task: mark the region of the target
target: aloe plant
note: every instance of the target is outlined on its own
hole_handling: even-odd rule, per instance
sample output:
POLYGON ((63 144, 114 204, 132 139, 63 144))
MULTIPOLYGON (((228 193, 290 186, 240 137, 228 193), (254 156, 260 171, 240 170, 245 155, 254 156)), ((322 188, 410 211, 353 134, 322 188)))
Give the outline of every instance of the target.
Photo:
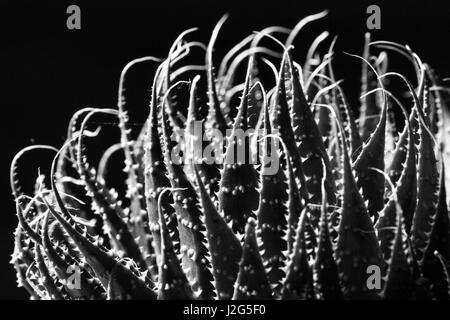
POLYGON ((294 28, 270 27, 247 36, 225 55, 217 72, 214 66, 214 48, 226 19, 222 18, 214 29, 208 45, 190 40, 196 29, 188 29, 175 40, 166 58, 142 57, 127 64, 120 77, 117 109, 86 108, 77 112, 69 122, 67 142, 59 149, 43 145, 28 146, 15 156, 11 165, 11 183, 18 219, 11 262, 16 270, 18 285, 27 290, 32 299, 437 299, 450 299, 450 228, 448 186, 450 136, 449 131, 450 90, 434 71, 407 46, 387 41, 371 41, 367 35, 362 57, 351 54, 347 63, 362 63, 361 111, 348 104, 341 80, 336 80, 333 68, 335 38, 325 55, 316 50, 329 34, 325 32, 317 37, 302 64, 296 61, 292 44, 303 26, 326 15, 321 13, 301 20, 294 28), (137 136, 133 136, 126 102, 125 79, 130 70, 142 63, 156 63, 147 119, 137 136), (106 149, 97 165, 91 158, 87 141, 100 138, 101 126, 92 132, 90 119, 103 116, 118 118, 120 141, 106 149), (32 195, 24 192, 18 175, 24 154, 38 152, 51 153, 50 175, 38 174, 32 195), (416 73, 416 79, 410 80, 386 66, 390 55, 399 52, 408 59, 416 73), (118 176, 109 170, 116 152, 123 152, 126 194, 117 193, 111 182, 118 176), (202 50, 205 65, 182 64, 185 57, 202 50), (367 283, 371 266, 380 269, 380 286, 370 287, 367 283), (404 106, 389 89, 393 86, 408 92, 411 100, 404 106), (404 123, 397 123, 389 116, 392 111, 404 116, 404 123), (180 156, 191 143, 202 150, 180 156), (238 148, 244 148, 243 159, 235 160, 238 148), (246 67, 245 77, 239 82, 242 66, 246 67), (198 123, 202 135, 194 134, 198 123))

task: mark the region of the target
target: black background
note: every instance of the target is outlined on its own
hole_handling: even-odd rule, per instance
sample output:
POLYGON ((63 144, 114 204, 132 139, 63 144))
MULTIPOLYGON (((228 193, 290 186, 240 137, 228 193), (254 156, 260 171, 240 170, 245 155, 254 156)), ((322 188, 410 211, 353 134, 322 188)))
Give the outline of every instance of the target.
MULTIPOLYGON (((171 43, 181 31, 191 27, 200 27, 194 38, 206 42, 213 27, 224 13, 230 13, 230 17, 220 33, 216 62, 227 48, 229 48, 251 32, 270 25, 280 25, 291 27, 302 17, 329 8, 329 16, 305 31, 296 42, 295 54, 301 60, 311 40, 325 29, 339 36, 337 50, 361 54, 367 16, 366 9, 369 4, 378 4, 381 8, 382 29, 373 32, 373 39, 395 41, 409 45, 444 77, 450 77, 449 49, 450 33, 450 4, 448 0, 436 1, 357 1, 353 2, 308 0, 239 1, 189 0, 176 2, 168 0, 128 1, 9 1, 1 0, 0 11, 1 26, 0 63, 0 122, 2 145, 1 186, 2 218, 0 224, 0 299, 27 298, 25 290, 16 288, 13 268, 8 264, 13 244, 13 231, 17 221, 9 186, 9 164, 16 152, 33 142, 58 146, 63 143, 67 124, 73 112, 86 106, 115 107, 117 100, 117 86, 121 68, 131 59, 146 55, 165 56, 171 43), (82 30, 73 31, 66 29, 66 7, 74 3, 81 7, 82 30)), ((346 79, 344 86, 352 102, 358 98, 360 63, 353 58, 341 57, 335 63, 337 77, 346 79)), ((135 101, 144 111, 148 103, 153 67, 146 66, 134 72, 133 93, 140 98, 135 101)), ((399 62, 396 70, 412 76, 410 68, 399 62)), ((24 177, 24 183, 31 183, 37 172, 33 166, 32 176, 24 177)))

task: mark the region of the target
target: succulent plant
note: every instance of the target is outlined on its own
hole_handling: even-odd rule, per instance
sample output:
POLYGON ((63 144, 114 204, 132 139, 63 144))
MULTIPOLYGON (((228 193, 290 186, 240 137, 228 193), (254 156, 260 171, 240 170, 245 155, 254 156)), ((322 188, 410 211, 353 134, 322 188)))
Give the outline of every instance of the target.
POLYGON ((361 103, 354 108, 348 104, 340 79, 336 80, 333 68, 334 40, 324 55, 317 49, 329 34, 324 32, 313 42, 302 65, 294 60, 292 44, 303 26, 324 16, 320 13, 301 20, 293 29, 270 27, 246 37, 225 55, 218 69, 214 69, 213 50, 226 15, 215 27, 208 45, 188 39, 196 29, 185 30, 175 41, 165 59, 146 57, 134 60, 125 67, 120 77, 117 109, 85 108, 75 113, 69 124, 67 142, 59 149, 44 145, 29 146, 17 154, 11 165, 11 184, 19 222, 15 234, 15 247, 11 262, 16 270, 18 285, 25 288, 34 299, 450 299, 450 224, 446 188, 449 184, 450 146, 449 88, 408 46, 386 41, 371 41, 367 35, 362 58, 351 54, 349 59, 362 64, 361 103), (134 135, 125 93, 127 72, 143 63, 156 63, 148 118, 134 135), (50 175, 38 174, 33 195, 27 195, 20 186, 19 170, 24 153, 53 152, 50 175), (104 152, 99 161, 90 160, 88 141, 97 140, 97 147, 105 143, 99 137, 103 124, 92 130, 93 118, 116 118, 120 132, 120 143, 103 146, 104 152), (415 85, 399 73, 388 70, 387 62, 391 54, 400 53, 409 60, 416 74, 415 85), (197 51, 204 52, 205 62, 199 65, 179 64, 183 59, 197 51), (406 90, 410 106, 403 105, 389 89, 394 84, 397 91, 406 90), (380 269, 380 286, 368 286, 371 268, 380 269), (125 172, 126 193, 122 194, 113 186, 125 172), (114 172, 112 163, 123 156, 123 172, 114 172), (243 159, 235 160, 240 148, 243 159), (200 127, 201 135, 195 134, 195 126, 200 127))

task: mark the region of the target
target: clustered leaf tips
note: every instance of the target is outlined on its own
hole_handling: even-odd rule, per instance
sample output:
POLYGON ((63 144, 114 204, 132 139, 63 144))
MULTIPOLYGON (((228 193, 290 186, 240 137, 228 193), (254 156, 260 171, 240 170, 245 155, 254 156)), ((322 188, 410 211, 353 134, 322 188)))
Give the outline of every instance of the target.
POLYGON ((348 54, 346 62, 362 64, 360 105, 351 106, 333 69, 335 38, 324 54, 317 48, 327 41, 328 31, 315 38, 302 64, 294 59, 297 54, 292 45, 301 28, 327 15, 323 12, 304 18, 294 28, 270 27, 251 34, 238 43, 218 63, 214 47, 220 40, 227 15, 218 22, 207 45, 191 39, 197 29, 185 30, 173 43, 166 58, 143 57, 129 62, 120 75, 117 109, 85 108, 75 113, 69 123, 67 140, 60 149, 44 145, 27 146, 15 156, 11 164, 10 180, 18 219, 11 262, 16 271, 18 286, 25 288, 32 299, 76 300, 81 299, 240 299, 344 300, 348 299, 450 299, 450 236, 449 195, 446 189, 450 184, 450 90, 431 67, 407 46, 387 41, 372 41, 367 34, 362 57, 348 54), (147 118, 137 135, 132 133, 125 88, 127 74, 143 63, 154 63, 155 69, 147 118), (46 177, 39 173, 31 194, 24 192, 20 174, 26 154, 39 152, 51 155, 50 174, 46 177), (121 140, 105 147, 99 162, 91 159, 89 140, 101 145, 102 123, 94 131, 92 118, 112 117, 117 120, 121 140), (390 55, 399 52, 409 60, 417 77, 411 81, 394 70, 388 70, 390 55), (379 270, 379 285, 369 285, 369 270, 379 270), (199 56, 202 64, 187 64, 185 58, 199 56), (405 89, 409 98, 398 98, 391 92, 405 89), (124 172, 111 171, 119 158, 124 172), (396 124, 391 112, 403 116, 404 122, 396 124), (118 183, 125 186, 126 192, 120 192, 118 183), (122 173, 126 181, 117 181, 122 173))

